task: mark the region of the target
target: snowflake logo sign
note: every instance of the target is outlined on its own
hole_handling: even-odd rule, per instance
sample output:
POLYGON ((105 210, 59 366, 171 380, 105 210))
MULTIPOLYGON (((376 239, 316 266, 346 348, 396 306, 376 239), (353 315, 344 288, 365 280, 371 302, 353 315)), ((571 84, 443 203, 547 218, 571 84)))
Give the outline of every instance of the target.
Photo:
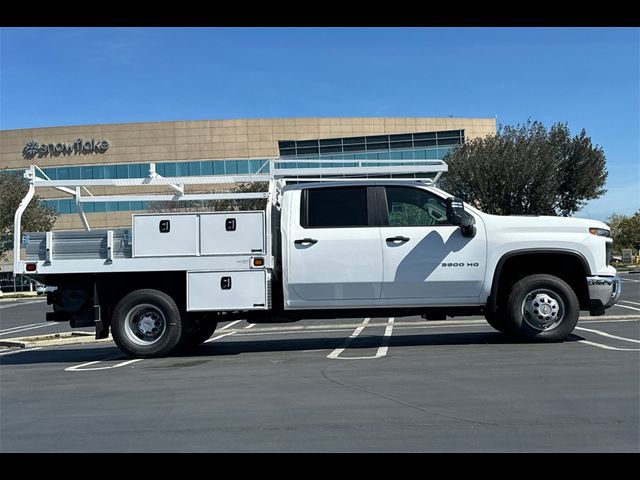
POLYGON ((28 157, 32 157, 36 155, 39 151, 39 144, 34 140, 30 140, 25 146, 23 150, 24 154, 28 157))

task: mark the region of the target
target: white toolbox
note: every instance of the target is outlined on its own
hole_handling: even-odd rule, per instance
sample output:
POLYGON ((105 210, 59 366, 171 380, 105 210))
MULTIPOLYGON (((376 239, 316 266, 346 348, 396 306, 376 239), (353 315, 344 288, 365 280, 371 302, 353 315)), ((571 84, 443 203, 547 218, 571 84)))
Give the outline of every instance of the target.
POLYGON ((200 248, 201 255, 257 254, 265 254, 265 221, 263 212, 222 212, 210 214, 200 214, 200 248))
POLYGON ((140 257, 187 256, 208 255, 264 255, 266 250, 265 215, 263 211, 253 211, 249 212, 220 212, 185 214, 137 214, 132 216, 133 236, 132 257, 140 257))
POLYGON ((133 215, 133 236, 132 257, 186 256, 193 256, 198 254, 199 244, 198 215, 176 214, 133 215))
POLYGON ((208 310, 223 311, 269 309, 267 290, 267 272, 263 270, 251 270, 249 271, 193 271, 187 272, 187 311, 203 311, 208 310))

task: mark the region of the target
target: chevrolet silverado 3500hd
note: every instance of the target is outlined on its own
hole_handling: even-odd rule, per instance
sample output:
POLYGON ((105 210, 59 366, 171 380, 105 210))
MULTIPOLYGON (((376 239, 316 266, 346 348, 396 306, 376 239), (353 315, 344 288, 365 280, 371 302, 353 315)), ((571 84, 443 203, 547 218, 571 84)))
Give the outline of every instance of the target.
POLYGON ((563 341, 577 324, 580 309, 600 316, 620 295, 620 281, 609 262, 611 241, 608 225, 597 221, 574 218, 488 215, 433 186, 447 167, 443 161, 429 160, 344 163, 272 159, 265 166, 266 174, 161 178, 151 163, 147 179, 49 180, 36 165, 24 172, 31 187, 15 215, 15 231, 20 232, 20 218, 38 186, 56 188, 73 195, 86 230, 25 233, 14 237, 14 271, 56 288, 47 294, 54 311, 48 314, 47 320, 69 321, 72 327, 96 326, 96 339, 111 335, 120 349, 132 357, 162 356, 206 341, 221 320, 243 319, 253 323, 288 322, 312 318, 421 315, 430 320, 454 316, 482 314, 494 329, 519 338, 543 341, 563 341), (166 200, 265 199, 265 211, 132 214, 132 228, 91 230, 81 207, 86 202, 133 200, 166 200), (136 187, 141 185, 173 188, 170 195, 140 194, 133 196, 82 196, 82 190, 92 186, 136 187), (187 193, 186 188, 195 185, 227 185, 263 181, 269 191, 253 193, 187 193))

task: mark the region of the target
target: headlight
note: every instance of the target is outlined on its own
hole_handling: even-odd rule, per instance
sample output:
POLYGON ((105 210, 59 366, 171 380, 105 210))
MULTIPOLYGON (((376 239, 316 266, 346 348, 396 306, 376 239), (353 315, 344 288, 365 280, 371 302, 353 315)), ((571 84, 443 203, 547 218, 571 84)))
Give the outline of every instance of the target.
POLYGON ((602 228, 598 228, 592 227, 593 228, 589 228, 589 232, 594 235, 599 236, 610 237, 610 230, 602 228))

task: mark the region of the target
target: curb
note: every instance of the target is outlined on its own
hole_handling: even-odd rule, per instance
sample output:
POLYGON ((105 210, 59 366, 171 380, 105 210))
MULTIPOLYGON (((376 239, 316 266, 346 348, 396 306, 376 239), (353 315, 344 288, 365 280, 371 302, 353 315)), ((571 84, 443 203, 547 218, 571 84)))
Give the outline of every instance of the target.
POLYGON ((28 348, 36 346, 50 346, 67 345, 91 343, 103 343, 112 341, 111 336, 105 339, 95 340, 94 333, 88 332, 64 332, 47 335, 41 335, 0 340, 0 347, 19 348, 28 348))

